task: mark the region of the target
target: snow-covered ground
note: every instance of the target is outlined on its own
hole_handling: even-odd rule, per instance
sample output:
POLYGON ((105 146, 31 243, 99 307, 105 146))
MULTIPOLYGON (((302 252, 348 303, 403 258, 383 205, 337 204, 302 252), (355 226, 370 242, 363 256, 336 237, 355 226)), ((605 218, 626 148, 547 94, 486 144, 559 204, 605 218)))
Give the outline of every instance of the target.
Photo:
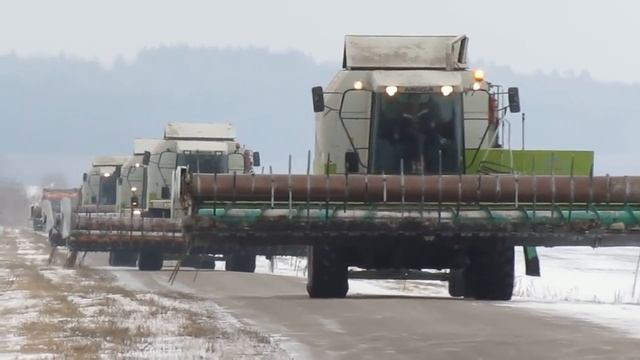
POLYGON ((524 307, 554 315, 566 315, 620 330, 629 335, 640 338, 640 278, 635 290, 633 289, 640 248, 595 248, 559 247, 538 249, 543 274, 540 278, 524 276, 524 268, 521 251, 516 262, 516 279, 513 302, 504 304, 510 306, 524 307))
POLYGON ((235 320, 209 300, 181 294, 175 291, 159 292, 132 291, 120 286, 115 278, 107 273, 82 267, 71 270, 61 268, 61 257, 56 265, 48 267, 48 245, 44 237, 34 236, 33 232, 10 229, 0 229, 0 331, 0 358, 28 358, 43 359, 67 357, 74 358, 150 358, 154 359, 199 358, 256 358, 279 359, 288 357, 271 339, 235 320))
MULTIPOLYGON (((516 250, 516 275, 514 297, 511 302, 500 302, 495 305, 517 307, 542 312, 551 316, 566 316, 573 317, 616 329, 629 335, 640 338, 640 278, 634 294, 633 288, 636 268, 640 252, 639 248, 601 248, 597 249, 568 247, 538 249, 542 270, 542 278, 524 276, 524 259, 521 249, 516 250)), ((448 297, 447 283, 435 281, 395 280, 367 280, 351 279, 349 295, 363 294, 448 297)), ((276 259, 273 268, 275 274, 290 276, 306 276, 306 260, 302 258, 292 258, 282 257, 276 259)), ((271 272, 270 264, 265 258, 258 258, 257 272, 271 272)))

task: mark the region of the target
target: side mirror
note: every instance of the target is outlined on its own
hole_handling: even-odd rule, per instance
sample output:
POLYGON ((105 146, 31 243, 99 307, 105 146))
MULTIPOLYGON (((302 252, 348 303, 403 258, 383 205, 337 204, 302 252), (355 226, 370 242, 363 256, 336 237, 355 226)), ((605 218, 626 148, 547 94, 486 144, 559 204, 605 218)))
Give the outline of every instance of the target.
POLYGON ((142 164, 145 166, 149 165, 151 153, 148 151, 146 151, 143 153, 142 164))
POLYGON ((83 173, 83 182, 87 182, 88 176, 88 174, 87 173, 83 173))
POLYGON ((313 108, 315 113, 319 113, 324 111, 325 109, 324 96, 323 89, 321 86, 317 86, 312 88, 312 92, 313 108))
POLYGON ((358 173, 359 171, 359 157, 357 152, 346 152, 345 155, 345 167, 346 173, 358 173))
POLYGON ((522 110, 520 108, 519 93, 519 89, 516 87, 511 87, 509 88, 508 89, 508 93, 509 109, 511 113, 518 113, 522 110))
POLYGON ((260 153, 258 152, 253 152, 253 166, 260 166, 261 164, 260 157, 260 153))

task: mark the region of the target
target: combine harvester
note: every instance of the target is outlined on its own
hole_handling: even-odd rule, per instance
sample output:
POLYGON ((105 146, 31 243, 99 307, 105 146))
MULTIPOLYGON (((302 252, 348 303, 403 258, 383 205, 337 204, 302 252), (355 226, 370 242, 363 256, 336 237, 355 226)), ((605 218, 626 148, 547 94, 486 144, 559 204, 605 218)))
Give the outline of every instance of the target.
POLYGON ((72 206, 78 206, 80 199, 80 189, 75 188, 69 189, 43 188, 40 203, 30 207, 32 224, 33 224, 33 231, 43 231, 54 226, 56 222, 60 221, 62 199, 69 198, 72 206), (47 226, 47 222, 49 222, 49 226, 47 226))
POLYGON ((640 177, 593 176, 593 152, 513 150, 504 146, 510 134, 506 111, 520 112, 518 88, 506 89, 486 81, 482 72, 467 69, 467 36, 346 36, 343 67, 325 90, 317 86, 312 91, 316 122, 316 145, 313 166, 303 175, 205 174, 189 169, 176 170, 172 192, 172 219, 130 221, 113 232, 86 237, 87 224, 74 223, 71 238, 78 248, 97 239, 113 239, 126 232, 131 240, 141 244, 181 237, 190 252, 211 253, 263 247, 309 246, 307 293, 313 298, 346 297, 349 278, 447 278, 451 295, 486 300, 510 300, 514 278, 514 246, 524 246, 527 275, 540 275, 535 246, 640 246, 640 177), (449 270, 441 273, 427 272, 422 269, 449 270), (350 266, 364 270, 349 271, 350 266))
MULTIPOLYGON (((163 140, 148 154, 143 165, 147 173, 143 193, 142 204, 145 204, 142 216, 138 221, 150 224, 156 219, 175 219, 177 214, 172 205, 177 197, 174 191, 176 180, 174 176, 177 169, 189 169, 194 172, 211 174, 234 173, 244 174, 253 173, 253 168, 260 165, 259 153, 243 147, 237 142, 235 130, 231 124, 225 123, 169 123, 165 128, 163 140)), ((140 247, 139 270, 160 270, 165 259, 181 260, 181 265, 212 269, 215 268, 214 254, 221 254, 214 251, 206 253, 190 252, 186 246, 183 237, 172 234, 170 241, 164 241, 160 244, 147 244, 140 247)), ((255 268, 255 254, 233 252, 224 254, 227 270, 252 272, 255 268)), ((125 246, 137 247, 134 241, 125 246)), ((181 231, 179 227, 173 230, 181 231)))
MULTIPOLYGON (((56 221, 47 222, 45 228, 49 236, 49 241, 52 247, 49 259, 50 263, 57 247, 66 246, 70 229, 69 222, 72 216, 72 212, 76 213, 91 214, 96 217, 115 213, 117 184, 122 166, 129 158, 125 156, 97 156, 92 162, 90 170, 83 174, 83 184, 76 195, 62 196, 58 201, 59 212, 55 217, 56 221)), ((72 267, 75 263, 78 251, 71 250, 64 266, 72 267)), ((45 214, 52 212, 51 207, 44 204, 43 210, 45 214)))
POLYGON ((123 166, 118 184, 116 213, 106 217, 80 213, 72 217, 75 236, 67 239, 72 249, 84 251, 110 251, 112 258, 116 253, 118 260, 111 265, 131 265, 137 263, 140 270, 160 270, 165 259, 180 259, 181 265, 211 269, 215 268, 215 254, 223 255, 217 259, 226 261, 226 270, 249 272, 255 271, 255 258, 258 253, 247 249, 225 252, 212 251, 204 253, 189 250, 178 226, 156 226, 176 218, 174 202, 180 198, 173 192, 174 184, 181 181, 173 175, 187 169, 200 173, 214 174, 231 173, 244 174, 253 173, 253 168, 260 165, 259 154, 243 147, 236 141, 235 129, 229 124, 183 123, 169 123, 166 128, 163 139, 136 143, 136 155, 123 166), (147 227, 149 238, 143 243, 136 242, 131 233, 119 231, 133 225, 147 227), (142 152, 143 145, 148 148, 142 152))

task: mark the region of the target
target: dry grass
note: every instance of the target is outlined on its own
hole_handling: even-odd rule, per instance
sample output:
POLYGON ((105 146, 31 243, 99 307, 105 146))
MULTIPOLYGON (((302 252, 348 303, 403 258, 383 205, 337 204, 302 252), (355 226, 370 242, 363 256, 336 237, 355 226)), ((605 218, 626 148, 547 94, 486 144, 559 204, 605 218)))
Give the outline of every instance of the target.
MULTIPOLYGON (((204 300, 193 296, 175 292, 149 293, 136 293, 118 286, 113 275, 86 267, 80 267, 74 271, 66 271, 54 266, 47 266, 23 259, 17 254, 16 237, 0 236, 0 266, 7 269, 9 275, 0 280, 0 289, 29 294, 29 299, 37 299, 34 305, 21 310, 25 315, 24 320, 10 330, 23 338, 19 353, 35 355, 49 354, 67 359, 89 359, 103 357, 120 358, 153 357, 154 351, 168 351, 177 358, 186 356, 194 358, 207 357, 234 358, 238 357, 285 358, 285 354, 274 345, 269 337, 250 329, 220 327, 216 311, 204 300)), ((5 311, 0 306, 0 323, 4 316, 16 316, 5 311)), ((63 263, 64 254, 57 253, 57 264, 63 263)), ((46 253, 47 249, 39 244, 34 248, 46 253)), ((28 241, 45 241, 35 238, 28 241)))

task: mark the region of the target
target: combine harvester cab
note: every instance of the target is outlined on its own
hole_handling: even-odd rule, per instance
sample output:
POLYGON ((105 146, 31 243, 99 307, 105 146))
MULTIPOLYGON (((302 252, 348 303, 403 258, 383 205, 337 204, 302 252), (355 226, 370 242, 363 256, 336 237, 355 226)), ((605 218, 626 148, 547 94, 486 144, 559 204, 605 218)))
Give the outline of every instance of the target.
POLYGON ((129 160, 130 156, 99 156, 95 158, 89 171, 83 174, 83 183, 81 189, 82 194, 80 206, 77 209, 77 213, 116 214, 117 184, 121 174, 122 166, 129 160))
POLYGON ((309 246, 307 291, 311 297, 345 297, 348 291, 348 277, 373 278, 437 278, 449 281, 450 295, 489 300, 508 300, 512 296, 514 276, 514 246, 525 246, 527 274, 539 275, 535 246, 637 246, 640 242, 639 221, 640 177, 593 177, 593 152, 512 150, 503 141, 508 129, 507 111, 520 112, 518 88, 505 89, 485 80, 483 72, 467 68, 467 36, 346 36, 343 67, 326 88, 312 88, 313 106, 316 113, 315 157, 307 175, 237 175, 189 173, 183 176, 180 199, 184 212, 182 227, 189 246, 218 248, 244 246, 309 246), (426 272, 422 269, 449 270, 438 273, 426 272), (202 217, 204 208, 215 215, 202 217), (363 271, 348 271, 351 266, 363 271))

